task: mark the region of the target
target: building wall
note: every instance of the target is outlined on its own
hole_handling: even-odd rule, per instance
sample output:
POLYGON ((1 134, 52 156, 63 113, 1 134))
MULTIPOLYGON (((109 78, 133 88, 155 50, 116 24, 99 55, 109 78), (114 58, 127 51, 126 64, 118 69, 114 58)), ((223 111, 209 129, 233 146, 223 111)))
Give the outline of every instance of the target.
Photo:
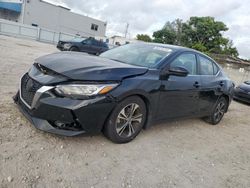
POLYGON ((55 31, 73 34, 77 34, 88 37, 91 36, 99 36, 104 37, 106 30, 106 23, 102 21, 98 20, 85 16, 79 14, 73 13, 68 9, 58 6, 39 0, 26 0, 26 4, 23 7, 23 11, 19 21, 29 25, 36 24, 38 27, 45 28, 55 31), (95 24, 98 25, 98 31, 91 30, 91 24, 95 24))
POLYGON ((134 39, 129 39, 124 37, 118 36, 114 36, 110 38, 109 39, 109 44, 116 45, 122 45, 130 43, 141 42, 141 41, 134 39))

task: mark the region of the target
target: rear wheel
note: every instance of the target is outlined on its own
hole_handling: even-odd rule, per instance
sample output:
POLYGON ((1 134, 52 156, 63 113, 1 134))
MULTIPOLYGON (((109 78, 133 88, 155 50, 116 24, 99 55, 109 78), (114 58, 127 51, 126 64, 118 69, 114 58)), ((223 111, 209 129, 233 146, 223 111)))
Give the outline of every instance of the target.
POLYGON ((71 51, 78 51, 80 50, 76 47, 72 47, 68 50, 71 51))
POLYGON ((215 125, 219 123, 223 117, 225 112, 226 112, 228 105, 228 101, 223 97, 221 97, 217 102, 215 106, 211 115, 205 118, 205 121, 209 122, 210 124, 215 125))
POLYGON ((144 124, 146 119, 146 106, 144 102, 140 97, 134 96, 132 97, 126 98, 126 99, 119 103, 113 111, 108 120, 105 126, 104 131, 105 136, 109 138, 112 141, 116 143, 126 143, 134 139, 139 133, 143 127, 144 124))

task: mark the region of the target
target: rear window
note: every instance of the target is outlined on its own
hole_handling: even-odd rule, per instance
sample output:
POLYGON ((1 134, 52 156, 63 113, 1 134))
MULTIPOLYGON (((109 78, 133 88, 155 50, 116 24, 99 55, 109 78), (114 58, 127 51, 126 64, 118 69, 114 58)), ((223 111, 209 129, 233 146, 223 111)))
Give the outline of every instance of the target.
POLYGON ((219 67, 214 63, 213 62, 214 74, 215 75, 218 73, 219 69, 219 67))
POLYGON ((199 55, 200 65, 200 74, 203 75, 216 75, 218 73, 219 69, 219 68, 214 62, 207 58, 199 55))

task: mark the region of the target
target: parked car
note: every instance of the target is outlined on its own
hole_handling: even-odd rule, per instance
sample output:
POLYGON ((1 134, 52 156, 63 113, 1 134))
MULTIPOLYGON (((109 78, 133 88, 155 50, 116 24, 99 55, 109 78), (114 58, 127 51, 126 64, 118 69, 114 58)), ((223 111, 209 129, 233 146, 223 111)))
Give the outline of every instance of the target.
POLYGON ((134 139, 142 129, 163 120, 187 117, 202 117, 207 121, 214 125, 219 123, 226 112, 233 96, 233 83, 225 74, 219 65, 209 57, 197 51, 190 49, 176 46, 150 43, 135 43, 118 47, 103 53, 99 56, 92 56, 83 53, 67 52, 61 52, 37 58, 29 71, 21 78, 20 89, 14 99, 27 118, 33 123, 36 128, 52 133, 69 136, 86 133, 95 134, 102 131, 111 141, 119 143, 125 143, 134 139))
POLYGON ((245 82, 241 84, 234 89, 234 99, 244 102, 249 103, 250 105, 250 81, 245 81, 245 82))
POLYGON ((59 41, 57 45, 57 48, 62 51, 73 51, 86 52, 86 53, 98 55, 105 51, 107 51, 109 48, 107 44, 102 41, 97 40, 93 38, 89 38, 82 40, 84 39, 78 38, 76 38, 70 41, 59 41))

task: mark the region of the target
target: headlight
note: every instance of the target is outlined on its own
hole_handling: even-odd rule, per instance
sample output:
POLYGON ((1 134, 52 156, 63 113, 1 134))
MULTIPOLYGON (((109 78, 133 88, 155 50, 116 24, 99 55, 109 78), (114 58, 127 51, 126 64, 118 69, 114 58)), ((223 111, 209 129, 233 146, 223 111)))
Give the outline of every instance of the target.
POLYGON ((107 93, 116 87, 118 84, 79 84, 71 84, 67 85, 58 85, 55 90, 59 95, 76 98, 81 98, 85 96, 90 96, 102 94, 106 94, 107 93))

